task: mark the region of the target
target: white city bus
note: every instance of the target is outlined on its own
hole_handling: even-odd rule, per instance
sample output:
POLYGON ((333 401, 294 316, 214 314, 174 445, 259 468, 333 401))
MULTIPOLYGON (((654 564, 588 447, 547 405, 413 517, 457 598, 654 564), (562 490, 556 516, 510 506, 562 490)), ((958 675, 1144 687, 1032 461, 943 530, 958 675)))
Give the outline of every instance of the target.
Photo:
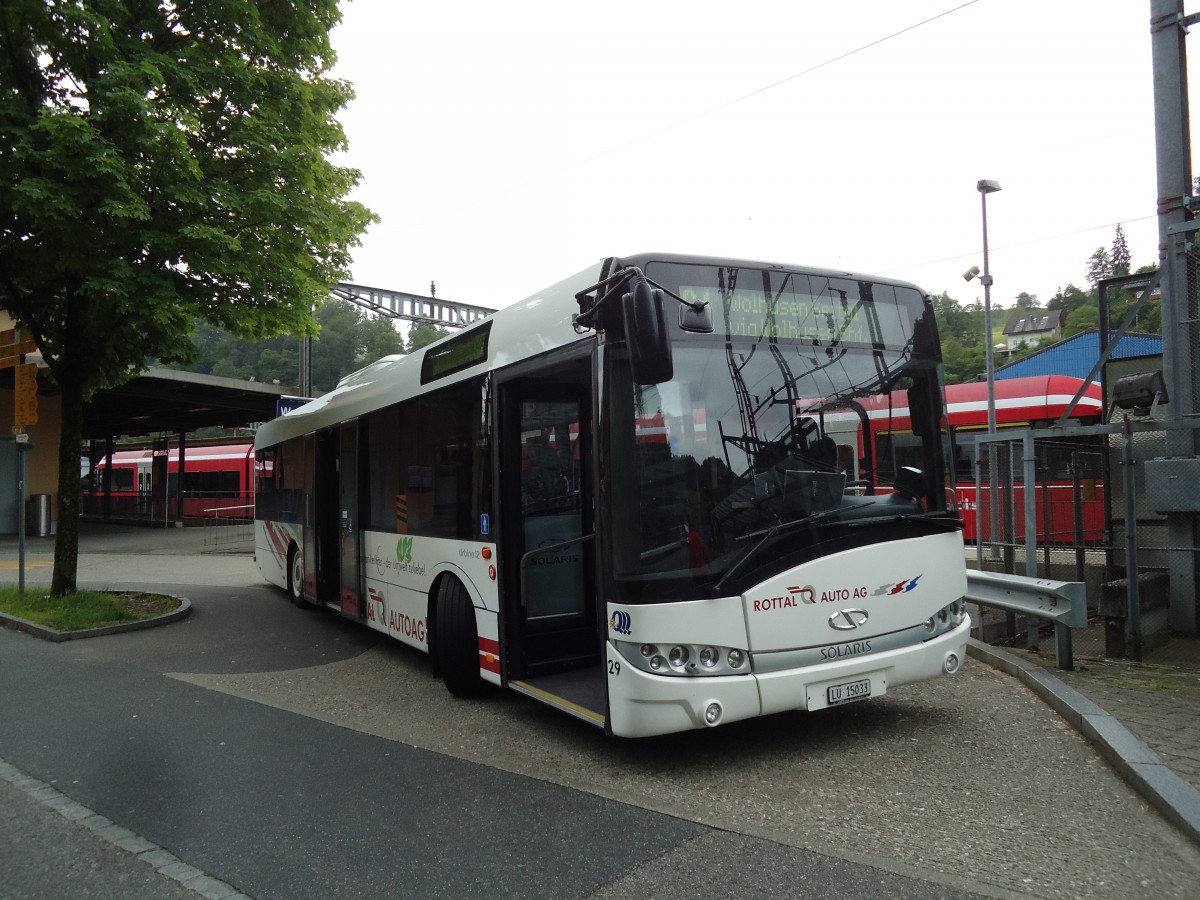
POLYGON ((708 727, 787 710, 813 710, 879 696, 897 686, 960 670, 969 628, 961 527, 949 488, 940 350, 931 304, 914 285, 835 271, 726 259, 648 253, 601 263, 407 357, 382 360, 343 380, 336 390, 261 428, 257 434, 256 558, 262 573, 301 606, 325 606, 430 654, 436 671, 455 695, 476 694, 486 681, 518 691, 621 736, 645 736, 708 727), (845 457, 825 429, 826 410, 844 447, 847 414, 878 394, 900 399, 920 452, 908 445, 903 461, 845 457))

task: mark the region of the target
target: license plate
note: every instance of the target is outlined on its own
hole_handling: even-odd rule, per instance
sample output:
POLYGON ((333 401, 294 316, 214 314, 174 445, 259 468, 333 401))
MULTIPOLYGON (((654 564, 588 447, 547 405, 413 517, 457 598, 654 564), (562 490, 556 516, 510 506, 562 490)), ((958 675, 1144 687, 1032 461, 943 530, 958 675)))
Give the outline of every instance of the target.
POLYGON ((827 701, 829 705, 836 705, 869 698, 871 694, 871 679, 861 679, 834 685, 827 687, 827 701))

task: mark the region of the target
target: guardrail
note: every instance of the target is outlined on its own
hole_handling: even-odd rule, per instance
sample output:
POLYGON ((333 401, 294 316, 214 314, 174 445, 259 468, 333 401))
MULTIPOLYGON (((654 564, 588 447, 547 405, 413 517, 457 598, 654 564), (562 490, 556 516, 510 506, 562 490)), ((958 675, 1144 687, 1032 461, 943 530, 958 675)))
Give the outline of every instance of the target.
POLYGON ((254 504, 204 509, 205 520, 204 531, 204 551, 235 550, 243 549, 240 545, 249 544, 252 549, 254 533, 253 512, 254 504))
POLYGON ((968 589, 964 599, 977 605, 995 607, 1050 621, 1055 626, 1056 666, 1060 669, 1073 670, 1073 657, 1071 628, 1087 628, 1087 606, 1086 587, 1083 582, 1069 582, 992 572, 968 570, 968 589))

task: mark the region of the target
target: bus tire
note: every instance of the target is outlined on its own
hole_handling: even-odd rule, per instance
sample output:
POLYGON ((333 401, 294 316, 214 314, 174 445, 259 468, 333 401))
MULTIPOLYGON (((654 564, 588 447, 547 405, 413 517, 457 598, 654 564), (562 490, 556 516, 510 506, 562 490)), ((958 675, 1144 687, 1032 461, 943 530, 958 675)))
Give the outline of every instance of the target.
POLYGON ((442 581, 438 593, 435 635, 437 666, 446 687, 452 695, 459 697, 477 696, 482 688, 479 666, 478 636, 474 608, 462 584, 456 578, 448 577, 442 581))
POLYGON ((289 549, 287 572, 287 585, 289 601, 302 608, 307 608, 311 605, 303 596, 303 584, 304 574, 303 551, 293 543, 289 549))

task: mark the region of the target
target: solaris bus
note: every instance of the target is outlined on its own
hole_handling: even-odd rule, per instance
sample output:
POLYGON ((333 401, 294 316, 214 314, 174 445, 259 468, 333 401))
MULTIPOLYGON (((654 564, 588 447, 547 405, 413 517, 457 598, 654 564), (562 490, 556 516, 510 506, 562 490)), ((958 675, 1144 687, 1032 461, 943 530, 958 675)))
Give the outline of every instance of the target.
POLYGON ((262 427, 256 436, 256 560, 266 579, 286 589, 298 605, 327 607, 430 654, 434 670, 454 695, 475 695, 487 682, 521 692, 620 736, 644 736, 709 727, 788 710, 815 710, 883 695, 892 688, 960 670, 969 628, 961 523, 954 508, 939 342, 931 302, 912 284, 823 269, 697 256, 647 254, 603 261, 412 355, 382 360, 344 379, 334 391, 262 427), (876 458, 847 461, 825 428, 825 418, 863 410, 879 395, 903 402, 906 429, 915 437, 901 466, 876 458))

